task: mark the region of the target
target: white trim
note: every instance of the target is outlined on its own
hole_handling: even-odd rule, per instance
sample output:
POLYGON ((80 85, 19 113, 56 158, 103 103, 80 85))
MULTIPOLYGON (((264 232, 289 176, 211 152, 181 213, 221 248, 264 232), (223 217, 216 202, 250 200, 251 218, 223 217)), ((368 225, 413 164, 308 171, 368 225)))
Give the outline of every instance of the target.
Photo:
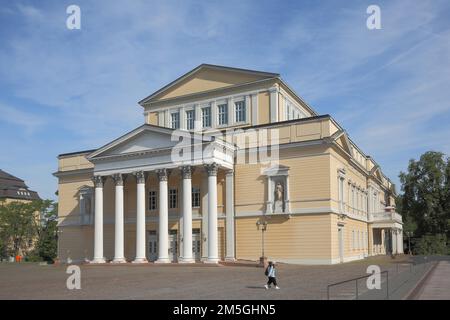
POLYGON ((271 123, 278 122, 279 105, 278 104, 278 94, 279 90, 278 87, 273 87, 269 90, 270 96, 270 101, 269 105, 270 113, 270 121, 271 123))
POLYGON ((258 96, 258 94, 251 94, 251 103, 252 113, 252 117, 251 121, 252 125, 258 125, 259 123, 259 118, 258 120, 259 115, 258 96))

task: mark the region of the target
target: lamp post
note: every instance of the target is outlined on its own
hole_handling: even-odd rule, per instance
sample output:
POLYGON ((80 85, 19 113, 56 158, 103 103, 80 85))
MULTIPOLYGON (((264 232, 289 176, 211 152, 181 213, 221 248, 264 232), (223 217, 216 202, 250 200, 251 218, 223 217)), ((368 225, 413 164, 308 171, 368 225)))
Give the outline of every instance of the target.
POLYGON ((410 256, 412 252, 411 251, 411 247, 410 238, 413 234, 413 232, 409 231, 407 231, 406 234, 408 237, 408 248, 409 254, 410 256))
POLYGON ((260 259, 260 265, 265 266, 267 258, 265 257, 264 246, 265 246, 264 241, 264 233, 267 229, 267 221, 263 220, 265 221, 258 220, 256 224, 261 230, 262 234, 262 255, 260 259))

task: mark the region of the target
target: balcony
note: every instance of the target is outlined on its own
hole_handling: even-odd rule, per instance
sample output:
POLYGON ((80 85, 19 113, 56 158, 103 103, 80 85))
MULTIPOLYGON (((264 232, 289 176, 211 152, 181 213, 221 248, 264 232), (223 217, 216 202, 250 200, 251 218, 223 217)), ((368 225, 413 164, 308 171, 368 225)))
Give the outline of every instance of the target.
POLYGON ((385 209, 383 212, 379 212, 373 213, 369 215, 369 221, 372 222, 383 222, 398 223, 402 224, 402 216, 396 212, 394 207, 388 206, 389 207, 385 207, 385 209))

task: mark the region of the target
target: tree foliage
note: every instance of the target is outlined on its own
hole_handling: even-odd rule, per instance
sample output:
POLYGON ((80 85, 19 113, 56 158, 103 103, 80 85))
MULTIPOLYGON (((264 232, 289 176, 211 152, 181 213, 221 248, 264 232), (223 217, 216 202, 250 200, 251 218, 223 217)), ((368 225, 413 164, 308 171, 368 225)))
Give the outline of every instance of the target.
POLYGON ((24 202, 15 201, 7 203, 4 201, 0 202, 0 256, 5 257, 21 254, 37 255, 41 259, 47 259, 56 255, 56 219, 57 215, 55 203, 49 200, 37 200, 28 203, 24 202))
POLYGON ((415 236, 421 236, 427 234, 444 234, 448 232, 449 228, 448 221, 450 218, 450 160, 444 158, 444 154, 430 151, 423 154, 418 161, 410 160, 407 173, 400 172, 400 180, 402 184, 403 195, 400 197, 401 201, 400 208, 404 217, 414 222, 417 226, 415 236))
POLYGON ((404 231, 413 233, 416 253, 421 254, 447 253, 446 240, 449 236, 450 224, 450 158, 446 158, 443 153, 430 151, 421 155, 419 160, 410 160, 407 172, 400 172, 400 178, 403 194, 399 196, 397 203, 397 210, 402 214, 404 223, 404 231))

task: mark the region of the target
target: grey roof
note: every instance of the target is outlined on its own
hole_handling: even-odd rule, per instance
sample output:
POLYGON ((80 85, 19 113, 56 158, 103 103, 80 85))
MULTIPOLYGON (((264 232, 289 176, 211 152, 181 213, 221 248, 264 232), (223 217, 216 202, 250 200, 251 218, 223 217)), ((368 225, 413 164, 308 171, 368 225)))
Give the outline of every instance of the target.
POLYGON ((0 198, 9 198, 25 200, 36 200, 40 199, 40 198, 37 192, 30 190, 23 180, 8 173, 0 169, 0 198))

